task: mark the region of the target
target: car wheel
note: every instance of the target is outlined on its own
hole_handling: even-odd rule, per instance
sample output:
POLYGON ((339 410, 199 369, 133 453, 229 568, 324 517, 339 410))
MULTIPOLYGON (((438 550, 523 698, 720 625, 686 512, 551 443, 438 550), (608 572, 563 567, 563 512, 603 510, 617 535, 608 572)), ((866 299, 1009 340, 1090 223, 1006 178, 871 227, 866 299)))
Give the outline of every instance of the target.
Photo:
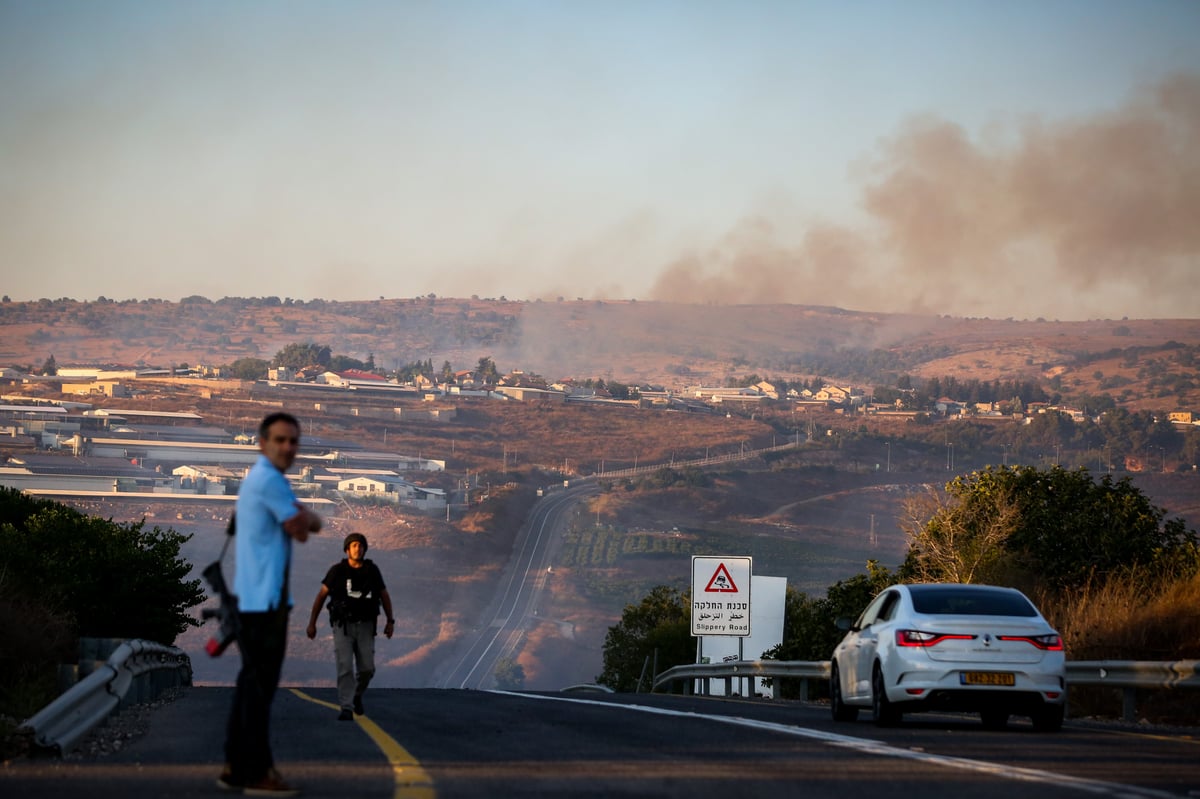
POLYGON ((843 699, 840 684, 840 676, 838 668, 834 665, 831 672, 830 685, 830 696, 832 717, 835 722, 851 722, 856 720, 858 715, 858 708, 846 705, 843 699))
POLYGON ((1001 730, 1006 728, 1009 716, 1006 711, 995 709, 982 710, 980 714, 983 726, 987 729, 992 730, 1001 730))
POLYGON ((1046 704, 1031 715, 1034 730, 1041 732, 1056 732, 1062 729, 1064 719, 1065 705, 1046 704))
POLYGON ((875 724, 882 727, 893 726, 899 723, 902 715, 888 699, 886 693, 884 680, 880 665, 876 662, 872 676, 872 706, 875 724))

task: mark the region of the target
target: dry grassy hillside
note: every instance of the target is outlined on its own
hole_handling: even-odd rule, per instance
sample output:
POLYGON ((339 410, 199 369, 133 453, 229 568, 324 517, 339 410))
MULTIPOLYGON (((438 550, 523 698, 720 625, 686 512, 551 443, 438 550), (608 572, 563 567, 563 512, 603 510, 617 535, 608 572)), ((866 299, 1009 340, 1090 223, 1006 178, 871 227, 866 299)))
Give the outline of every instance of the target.
POLYGON ((447 360, 456 369, 473 367, 480 357, 492 357, 502 371, 524 368, 551 379, 596 377, 628 383, 647 382, 673 387, 720 383, 731 377, 825 378, 868 385, 897 374, 984 380, 1027 379, 1055 383, 1064 394, 1110 392, 1132 409, 1200 408, 1200 368, 1192 360, 1200 341, 1200 319, 1059 321, 984 319, 856 312, 827 307, 783 305, 743 306, 689 305, 628 301, 531 302, 431 297, 350 302, 296 301, 286 298, 226 298, 213 302, 197 296, 176 304, 159 300, 78 302, 66 299, 0 303, 0 364, 38 367, 52 354, 59 364, 96 361, 146 365, 227 364, 245 356, 269 360, 288 343, 311 342, 331 346, 332 352, 364 360, 371 355, 384 370, 429 359, 437 369, 447 360), (1185 354, 1163 347, 1173 342, 1183 346, 1185 354))

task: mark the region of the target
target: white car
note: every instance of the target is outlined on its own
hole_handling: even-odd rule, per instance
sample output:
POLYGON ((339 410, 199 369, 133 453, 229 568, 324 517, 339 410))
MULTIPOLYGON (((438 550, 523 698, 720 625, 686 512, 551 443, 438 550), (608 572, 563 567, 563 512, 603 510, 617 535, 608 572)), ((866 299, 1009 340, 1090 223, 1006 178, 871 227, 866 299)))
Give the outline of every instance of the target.
POLYGON ((889 726, 899 722, 903 713, 937 710, 978 712, 986 728, 1003 729, 1010 715, 1030 716, 1035 730, 1056 731, 1062 727, 1066 697, 1065 656, 1062 639, 1025 595, 1012 588, 966 584, 899 584, 881 591, 855 621, 839 619, 838 626, 849 631, 832 655, 830 689, 832 716, 837 721, 855 721, 860 708, 871 708, 876 725, 889 726))

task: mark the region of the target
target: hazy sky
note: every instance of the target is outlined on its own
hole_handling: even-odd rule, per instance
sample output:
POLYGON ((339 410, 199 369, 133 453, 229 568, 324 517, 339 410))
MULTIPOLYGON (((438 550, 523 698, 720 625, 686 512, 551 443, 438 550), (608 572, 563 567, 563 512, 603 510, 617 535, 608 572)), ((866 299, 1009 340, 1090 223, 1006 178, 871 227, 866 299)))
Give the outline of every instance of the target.
POLYGON ((1196 0, 895 0, 884 2, 586 0, 413 2, 0 0, 0 291, 14 299, 269 296, 352 300, 420 295, 803 303, 869 310, 1058 319, 1200 316, 1200 5, 1196 0))

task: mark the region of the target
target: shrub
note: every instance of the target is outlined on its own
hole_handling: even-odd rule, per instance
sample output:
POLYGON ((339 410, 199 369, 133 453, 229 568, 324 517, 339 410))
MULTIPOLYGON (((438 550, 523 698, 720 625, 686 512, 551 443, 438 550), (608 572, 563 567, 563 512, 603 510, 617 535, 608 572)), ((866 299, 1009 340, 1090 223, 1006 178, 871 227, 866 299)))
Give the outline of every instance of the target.
POLYGON ((198 579, 186 580, 192 566, 180 556, 180 547, 191 537, 157 527, 147 530, 143 522, 123 524, 84 515, 57 502, 31 499, 13 489, 0 489, 0 571, 5 577, 0 598, 36 597, 38 603, 67 620, 75 636, 146 639, 169 645, 185 630, 199 623, 186 612, 206 599, 198 579))

